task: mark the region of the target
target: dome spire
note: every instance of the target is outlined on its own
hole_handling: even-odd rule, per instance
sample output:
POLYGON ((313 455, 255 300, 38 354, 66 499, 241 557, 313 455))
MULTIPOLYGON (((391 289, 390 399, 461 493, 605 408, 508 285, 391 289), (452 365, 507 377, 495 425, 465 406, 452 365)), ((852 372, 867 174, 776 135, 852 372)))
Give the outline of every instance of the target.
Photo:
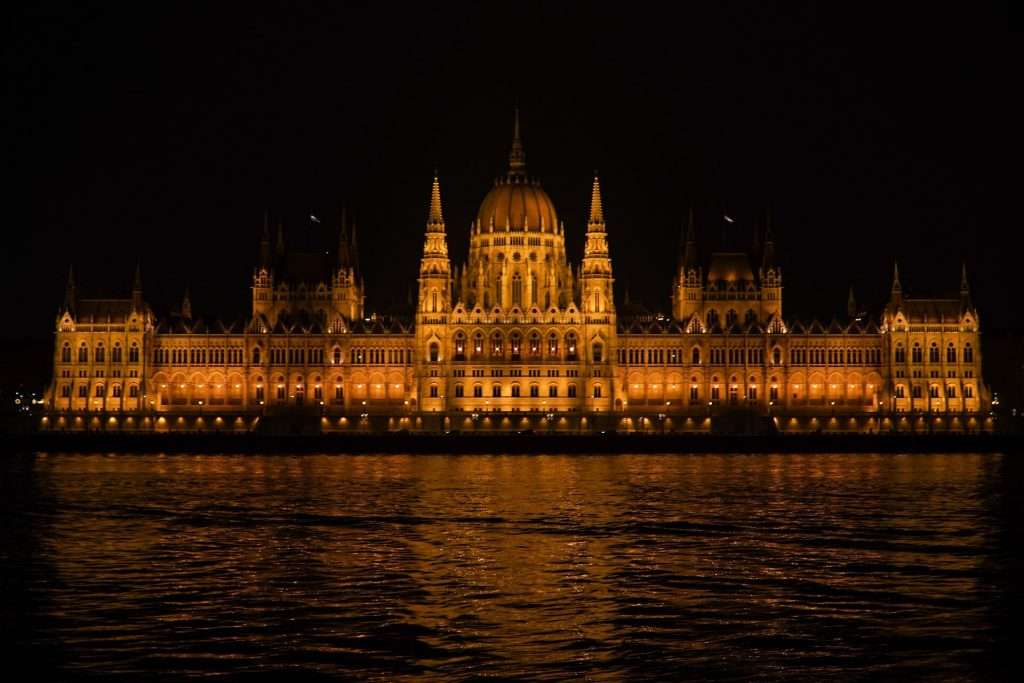
POLYGON ((525 155, 520 135, 519 112, 517 105, 514 112, 514 134, 509 159, 509 166, 508 179, 525 178, 525 155))

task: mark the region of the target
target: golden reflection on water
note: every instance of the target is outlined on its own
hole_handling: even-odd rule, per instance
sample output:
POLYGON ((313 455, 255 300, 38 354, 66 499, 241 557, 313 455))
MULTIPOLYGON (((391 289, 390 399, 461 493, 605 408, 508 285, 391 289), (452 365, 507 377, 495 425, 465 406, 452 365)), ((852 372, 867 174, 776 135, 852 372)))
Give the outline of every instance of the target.
POLYGON ((558 679, 583 675, 598 680, 708 676, 841 678, 852 670, 891 677, 916 664, 943 676, 968 672, 991 606, 981 567, 992 558, 988 488, 1001 456, 947 455, 386 456, 54 455, 36 457, 31 469, 38 496, 39 586, 49 601, 39 629, 67 653, 67 670, 133 677, 152 670, 192 673, 309 669, 360 677, 461 679, 483 674, 558 679), (946 654, 938 661, 928 642, 946 654))

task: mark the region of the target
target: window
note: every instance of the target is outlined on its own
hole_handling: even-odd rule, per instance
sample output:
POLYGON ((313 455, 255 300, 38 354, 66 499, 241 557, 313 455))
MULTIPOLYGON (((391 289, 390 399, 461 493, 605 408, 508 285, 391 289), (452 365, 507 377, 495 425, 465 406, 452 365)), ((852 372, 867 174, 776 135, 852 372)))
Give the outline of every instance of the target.
POLYGON ((936 343, 932 343, 929 350, 929 362, 934 363, 938 363, 940 360, 940 356, 938 347, 936 343))
POLYGON ((475 385, 473 388, 473 396, 476 397, 482 397, 483 393, 483 387, 480 385, 475 385))
POLYGON ((691 402, 697 402, 699 399, 699 389, 697 385, 691 385, 689 392, 689 398, 691 402))
POLYGON ((256 388, 255 397, 256 401, 262 403, 264 400, 264 386, 257 386, 256 388))
POLYGON ((334 347, 332 354, 332 362, 337 365, 342 363, 343 357, 341 349, 338 347, 334 347))
POLYGON ((956 398, 956 389, 955 385, 947 385, 946 398, 956 398))
POLYGON ((577 398, 577 388, 575 384, 569 384, 568 387, 568 398, 577 398))
POLYGON ((539 397, 539 386, 537 385, 531 385, 530 388, 530 397, 534 398, 539 397))
POLYGON ((112 386, 111 392, 111 396, 117 398, 121 397, 122 390, 120 385, 116 384, 112 386))
POLYGON ((334 399, 335 401, 339 402, 343 401, 344 396, 343 389, 343 385, 337 382, 335 386, 334 399))
POLYGON ((70 385, 66 384, 61 385, 60 396, 64 398, 70 397, 71 389, 70 385))
POLYGON ((556 357, 558 354, 558 339, 556 334, 553 332, 548 335, 548 355, 551 357, 556 357))
POLYGON ((512 276, 512 305, 517 306, 522 306, 522 279, 521 274, 517 273, 512 276))
POLYGON ((900 363, 906 363, 906 351, 902 344, 898 344, 895 350, 895 362, 900 363))
POLYGON ((592 355, 594 363, 601 363, 603 358, 603 345, 599 342, 594 342, 592 346, 592 355))
POLYGON ((726 314, 725 323, 726 327, 732 327, 736 323, 737 317, 737 312, 731 308, 726 314))
POLYGON ((915 343, 912 349, 912 363, 919 363, 923 362, 923 353, 920 345, 915 343))
POLYGON ((772 355, 772 359, 773 365, 781 365, 782 361, 782 353, 780 348, 777 347, 773 349, 772 355))
POLYGON ((86 398, 88 394, 88 389, 87 385, 83 384, 79 386, 78 396, 81 398, 86 398))
POLYGON ((749 385, 747 389, 747 396, 748 400, 755 401, 757 400, 757 387, 753 385, 749 385))
POLYGON ((602 389, 600 384, 595 384, 593 387, 593 398, 601 398, 602 394, 602 389))
POLYGON ((912 398, 919 399, 922 397, 922 390, 920 385, 914 385, 912 388, 912 398))
POLYGON ((951 343, 947 346, 946 361, 948 363, 955 363, 957 354, 956 353, 956 347, 951 343))
POLYGON ((461 384, 455 384, 455 397, 460 398, 464 397, 464 386, 461 384))
POLYGON ((711 399, 716 401, 720 399, 720 387, 717 385, 713 385, 711 388, 711 399))
POLYGON ((745 315, 745 324, 749 325, 756 322, 757 316, 755 312, 751 309, 748 309, 745 315))
POLYGON ((973 363, 973 349, 970 343, 969 343, 964 346, 963 355, 963 363, 973 363))
POLYGON ((770 393, 769 400, 773 402, 778 402, 778 389, 777 385, 772 385, 770 388, 770 393))
POLYGON ((973 398, 973 389, 971 385, 965 385, 964 387, 963 394, 964 398, 973 398))
POLYGON ((121 345, 117 344, 112 348, 111 355, 111 363, 120 363, 122 360, 122 350, 121 345))
POLYGON ((258 346, 253 348, 252 353, 252 364, 257 365, 261 363, 261 350, 258 346))
POLYGON ((496 332, 492 335, 491 344, 491 353, 492 357, 501 357, 503 354, 503 338, 500 332, 496 332))
POLYGON ((284 386, 279 384, 276 391, 276 398, 279 400, 284 400, 286 396, 286 391, 284 386))
POLYGON ((78 360, 80 362, 88 362, 88 350, 87 346, 83 343, 79 349, 78 360))
POLYGON ((520 397, 520 387, 517 383, 516 385, 512 385, 511 390, 511 396, 516 398, 520 397))
POLYGON ((96 384, 95 389, 94 396, 98 398, 105 396, 105 387, 101 384, 96 384))
POLYGON ((566 348, 567 358, 574 361, 577 357, 577 338, 575 332, 569 332, 566 336, 566 348))
POLYGON ((718 325, 719 320, 719 316, 717 310, 713 309, 709 309, 706 314, 706 325, 708 329, 712 328, 718 325))
POLYGON ((318 384, 314 386, 314 399, 319 401, 323 399, 323 393, 321 385, 318 384))
POLYGON ((480 356, 483 352, 483 336, 482 332, 475 332, 473 340, 473 350, 474 356, 480 356))
POLYGON ((439 356, 439 346, 437 342, 431 342, 429 346, 429 362, 438 362, 439 356))
POLYGON ((929 388, 929 394, 930 398, 939 398, 939 386, 932 384, 929 388))
POLYGON ((548 386, 548 397, 555 398, 558 394, 558 386, 553 384, 548 386))
POLYGON ((99 344, 96 349, 95 356, 95 362, 100 363, 105 362, 105 350, 102 344, 99 344))
POLYGON ((438 398, 438 386, 435 384, 431 384, 429 388, 429 396, 432 398, 438 398))
POLYGON ((498 383, 492 386, 492 397, 498 398, 501 397, 501 387, 498 383))
POLYGON ((129 386, 129 397, 133 398, 137 398, 139 394, 138 393, 138 385, 133 384, 129 386))
POLYGON ((699 365, 701 361, 701 352, 699 347, 694 347, 691 352, 691 363, 694 365, 699 365))
POLYGON ((730 385, 729 390, 729 400, 731 404, 736 404, 738 401, 738 387, 735 385, 730 385))
POLYGON ((905 397, 904 386, 902 385, 897 385, 895 389, 895 397, 901 399, 905 397))

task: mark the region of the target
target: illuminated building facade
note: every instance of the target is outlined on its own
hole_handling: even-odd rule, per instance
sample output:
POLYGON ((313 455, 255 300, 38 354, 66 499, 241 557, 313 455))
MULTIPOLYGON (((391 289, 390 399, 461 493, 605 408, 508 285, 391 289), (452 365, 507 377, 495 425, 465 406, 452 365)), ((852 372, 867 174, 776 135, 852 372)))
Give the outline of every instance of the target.
POLYGON ((146 304, 138 271, 130 299, 79 300, 72 276, 56 324, 53 381, 47 393, 44 427, 52 429, 250 430, 275 418, 316 417, 319 430, 533 430, 710 431, 741 418, 784 431, 970 431, 990 428, 988 391, 982 380, 978 316, 963 272, 958 297, 938 300, 905 298, 897 271, 889 302, 877 320, 858 314, 851 294, 846 321, 800 323, 783 317, 783 278, 770 225, 750 252, 717 252, 704 267, 698 254, 692 215, 681 244, 670 317, 615 310, 612 262, 598 177, 593 179, 582 261, 573 268, 565 247, 565 228, 541 183, 528 177, 517 118, 507 174, 494 182, 471 225, 468 258, 460 267, 450 261, 439 179, 432 183, 413 318, 366 315, 355 235, 343 221, 336 249, 313 254, 287 249, 280 225, 273 244, 266 220, 252 282, 252 315, 243 325, 208 324, 193 317, 187 295, 178 313, 161 321, 146 304))

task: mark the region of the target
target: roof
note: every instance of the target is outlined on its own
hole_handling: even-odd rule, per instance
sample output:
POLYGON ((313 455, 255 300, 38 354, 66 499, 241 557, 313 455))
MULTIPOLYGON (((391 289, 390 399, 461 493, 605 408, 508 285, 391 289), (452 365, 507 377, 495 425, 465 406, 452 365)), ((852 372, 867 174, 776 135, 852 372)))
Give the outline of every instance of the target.
POLYGON ((557 225, 557 215, 551 199, 538 183, 525 180, 511 179, 499 179, 482 201, 478 214, 478 220, 481 227, 486 230, 490 226, 492 217, 495 231, 505 230, 506 224, 513 230, 523 230, 538 231, 555 232, 557 225))
POLYGON ((96 319, 118 319, 125 318, 133 312, 133 301, 129 299, 83 299, 78 302, 75 308, 75 316, 77 320, 83 321, 89 318, 96 319))
POLYGON ((959 321, 962 312, 960 299, 904 299, 901 307, 904 314, 911 322, 959 321))
POLYGON ((747 254, 740 252, 732 252, 728 253, 720 252, 712 255, 708 275, 708 280, 721 280, 729 282, 742 281, 754 281, 754 275, 747 254))

